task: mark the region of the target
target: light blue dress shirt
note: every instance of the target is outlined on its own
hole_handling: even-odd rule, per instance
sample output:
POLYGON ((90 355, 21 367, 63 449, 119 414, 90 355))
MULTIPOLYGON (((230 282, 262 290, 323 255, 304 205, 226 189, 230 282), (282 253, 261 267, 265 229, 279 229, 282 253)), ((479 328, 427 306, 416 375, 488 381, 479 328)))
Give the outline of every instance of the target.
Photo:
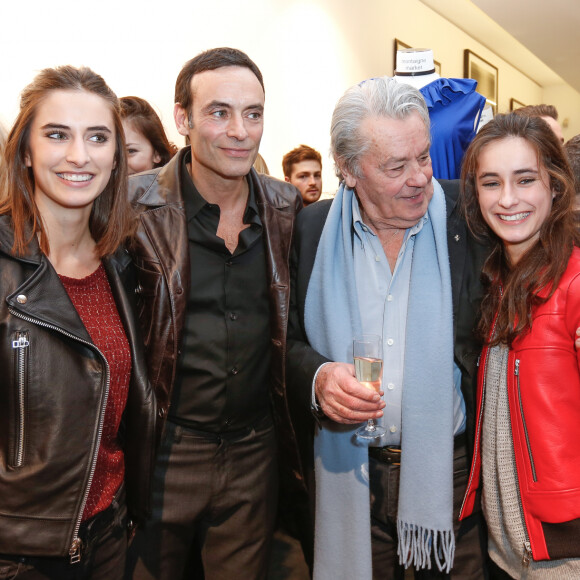
MULTIPOLYGON (((363 333, 382 335, 384 356, 382 385, 386 405, 381 423, 386 429, 386 435, 375 443, 380 446, 389 445, 400 445, 402 425, 402 396, 404 384, 404 370, 407 312, 414 244, 416 236, 420 235, 424 225, 429 218, 426 214, 417 224, 407 230, 392 273, 380 240, 370 227, 363 222, 357 200, 353 196, 353 251, 358 299, 363 333)), ((454 433, 459 434, 465 430, 465 405, 461 391, 461 372, 454 363, 454 433)))

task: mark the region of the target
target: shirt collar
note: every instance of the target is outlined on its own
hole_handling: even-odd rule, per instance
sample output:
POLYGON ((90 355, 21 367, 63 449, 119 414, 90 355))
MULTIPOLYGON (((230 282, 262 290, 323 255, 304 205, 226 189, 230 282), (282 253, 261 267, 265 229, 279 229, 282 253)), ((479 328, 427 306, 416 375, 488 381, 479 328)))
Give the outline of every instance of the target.
MULTIPOLYGON (((194 218, 202 209, 211 204, 208 203, 198 191, 192 179, 187 166, 191 161, 191 150, 189 149, 183 157, 180 170, 181 174, 182 192, 187 216, 188 220, 194 218)), ((261 221, 259 217, 258 208, 255 197, 254 187, 251 179, 246 178, 249 188, 249 193, 246 208, 243 219, 244 223, 249 223, 261 225, 261 221)))
MULTIPOLYGON (((353 194, 352 202, 353 227, 356 235, 360 238, 364 237, 365 234, 376 235, 372 228, 366 224, 364 222, 361 214, 360 207, 357 197, 353 194)), ((406 230, 405 237, 416 235, 421 230, 428 219, 428 212, 426 212, 416 224, 406 230)))

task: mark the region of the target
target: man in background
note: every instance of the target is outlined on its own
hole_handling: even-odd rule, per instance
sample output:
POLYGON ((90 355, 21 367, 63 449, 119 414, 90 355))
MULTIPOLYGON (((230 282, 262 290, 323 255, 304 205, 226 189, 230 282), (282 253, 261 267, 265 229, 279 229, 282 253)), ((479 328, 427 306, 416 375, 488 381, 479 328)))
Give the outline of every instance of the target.
POLYGON ((519 108, 514 111, 515 114, 542 118, 550 127, 562 144, 565 143, 560 125, 558 121, 558 114, 557 110, 553 105, 543 104, 531 105, 519 108))
POLYGON ((574 174, 576 199, 576 211, 580 210, 580 135, 577 135, 565 143, 564 148, 574 174))
POLYGON ((301 145, 287 153, 284 157, 282 163, 285 180, 297 187, 301 194, 305 206, 315 202, 320 198, 322 191, 322 179, 321 174, 322 168, 321 157, 320 153, 311 147, 305 145, 301 145))

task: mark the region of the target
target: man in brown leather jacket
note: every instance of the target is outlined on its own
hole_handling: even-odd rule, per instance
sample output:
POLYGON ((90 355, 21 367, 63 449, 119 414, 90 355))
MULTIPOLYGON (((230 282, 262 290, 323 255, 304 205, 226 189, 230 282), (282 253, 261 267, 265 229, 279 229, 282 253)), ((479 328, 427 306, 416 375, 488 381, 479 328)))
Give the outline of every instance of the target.
POLYGON ((154 482, 153 520, 135 539, 129 559, 129 578, 174 580, 184 577, 193 561, 202 564, 207 578, 266 578, 276 510, 279 444, 283 481, 296 483, 291 493, 304 491, 300 464, 288 413, 284 380, 289 284, 288 262, 295 215, 302 205, 298 191, 289 184, 256 173, 252 168, 263 131, 264 88, 260 70, 244 53, 230 48, 207 50, 185 64, 177 79, 174 114, 179 133, 189 138, 191 146, 183 149, 163 168, 132 177, 130 192, 141 219, 133 255, 139 271, 141 317, 147 348, 150 377, 157 394, 160 411, 160 451, 154 482))

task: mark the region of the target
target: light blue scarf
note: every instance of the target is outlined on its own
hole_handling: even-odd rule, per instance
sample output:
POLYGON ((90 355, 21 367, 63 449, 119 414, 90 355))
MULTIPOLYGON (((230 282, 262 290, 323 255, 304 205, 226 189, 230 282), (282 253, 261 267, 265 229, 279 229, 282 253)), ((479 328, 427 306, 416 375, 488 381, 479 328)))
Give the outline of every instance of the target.
MULTIPOLYGON (((451 284, 447 242, 445 199, 441 186, 433 179, 434 193, 428 209, 428 219, 416 237, 412 262, 407 322, 402 409, 402 453, 398 512, 399 558, 402 565, 431 568, 431 548, 434 547, 435 563, 439 569, 449 572, 453 562, 455 544, 452 521, 453 491, 453 341, 451 284)), ((352 427, 324 421, 315 438, 316 507, 314 580, 370 580, 372 576, 368 471, 368 449, 357 444, 352 427)), ((305 302, 305 324, 307 337, 312 347, 331 360, 352 363, 352 337, 362 332, 353 259, 352 190, 341 184, 331 207, 320 240, 305 302)))

